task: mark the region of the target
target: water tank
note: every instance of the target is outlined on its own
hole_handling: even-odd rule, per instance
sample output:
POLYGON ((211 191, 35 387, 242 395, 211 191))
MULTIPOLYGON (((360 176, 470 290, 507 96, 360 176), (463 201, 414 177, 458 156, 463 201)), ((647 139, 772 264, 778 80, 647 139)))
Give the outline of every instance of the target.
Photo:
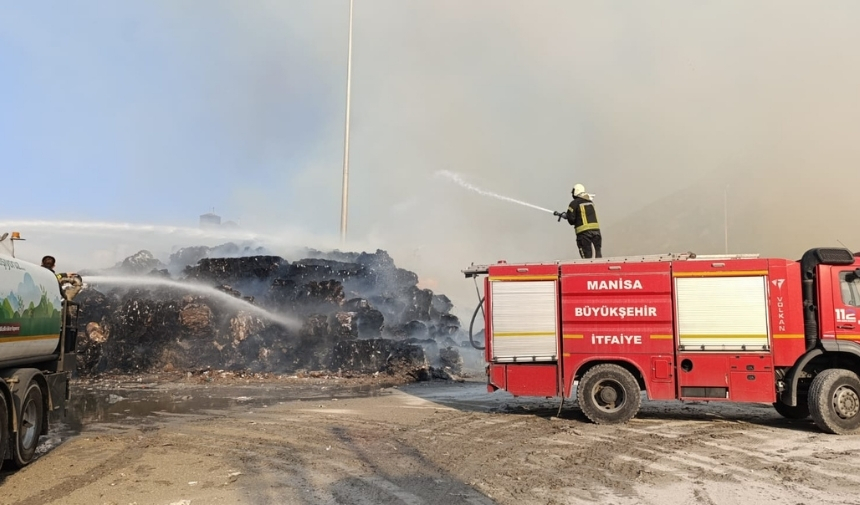
POLYGON ((43 267, 0 254, 0 365, 11 362, 21 363, 50 355, 57 349, 61 330, 62 301, 59 283, 54 273, 43 267))

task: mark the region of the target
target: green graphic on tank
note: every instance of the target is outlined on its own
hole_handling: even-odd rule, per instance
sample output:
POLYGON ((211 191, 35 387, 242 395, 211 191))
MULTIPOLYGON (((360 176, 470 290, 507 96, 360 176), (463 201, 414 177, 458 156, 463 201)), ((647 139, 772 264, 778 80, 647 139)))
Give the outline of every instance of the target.
POLYGON ((58 335, 61 327, 61 318, 62 302, 56 294, 50 298, 44 286, 37 285, 29 273, 21 270, 22 276, 16 288, 7 293, 0 293, 0 338, 54 335, 58 335))

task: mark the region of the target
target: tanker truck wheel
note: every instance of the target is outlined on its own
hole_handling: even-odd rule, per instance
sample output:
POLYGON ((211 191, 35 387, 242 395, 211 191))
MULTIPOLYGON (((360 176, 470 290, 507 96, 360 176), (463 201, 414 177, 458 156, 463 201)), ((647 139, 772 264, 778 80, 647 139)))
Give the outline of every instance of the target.
POLYGON ((829 369, 819 373, 813 380, 808 393, 809 410, 816 425, 824 432, 835 434, 847 434, 856 433, 860 427, 860 380, 856 374, 848 370, 842 369, 829 369))
POLYGON ((26 388, 15 393, 19 395, 18 428, 13 441, 13 461, 18 468, 24 467, 33 460, 42 430, 43 418, 43 396, 39 385, 35 382, 30 382, 26 388))
POLYGON ((577 389, 577 399, 583 413, 588 419, 597 424, 618 424, 625 423, 635 416, 639 409, 641 401, 640 388, 637 381, 630 372, 620 366, 612 364, 600 364, 587 371, 580 380, 577 389))
POLYGON ((5 458, 9 441, 9 407, 5 396, 1 390, 0 393, 0 466, 2 466, 3 461, 5 458))

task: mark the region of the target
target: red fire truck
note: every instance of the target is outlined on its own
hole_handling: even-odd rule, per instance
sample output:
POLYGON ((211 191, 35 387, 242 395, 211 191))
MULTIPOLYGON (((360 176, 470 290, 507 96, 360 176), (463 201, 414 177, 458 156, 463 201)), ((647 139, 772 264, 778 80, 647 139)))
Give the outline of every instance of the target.
POLYGON ((807 251, 799 261, 746 255, 700 256, 690 253, 659 256, 608 258, 545 263, 474 265, 463 271, 467 278, 483 276, 483 295, 471 322, 484 310, 484 344, 472 343, 485 351, 489 391, 504 390, 517 396, 570 397, 575 387, 578 404, 587 418, 596 423, 625 423, 638 413, 643 390, 649 399, 772 403, 779 414, 799 420, 811 415, 817 426, 827 433, 846 434, 860 431, 860 332, 856 315, 860 304, 860 258, 845 248, 818 248, 807 251))

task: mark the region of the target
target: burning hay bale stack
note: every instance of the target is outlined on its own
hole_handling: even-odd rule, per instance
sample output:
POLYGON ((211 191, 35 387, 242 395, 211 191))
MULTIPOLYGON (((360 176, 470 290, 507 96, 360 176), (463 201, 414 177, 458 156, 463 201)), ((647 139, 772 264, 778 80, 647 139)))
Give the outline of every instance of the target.
MULTIPOLYGON (((388 373, 421 381, 432 377, 451 378, 462 371, 460 352, 467 339, 456 316, 450 313, 453 304, 446 297, 418 287, 418 275, 398 267, 385 251, 328 255, 310 249, 307 258, 291 262, 280 257, 263 255, 227 258, 204 257, 172 278, 165 270, 154 269, 139 286, 112 286, 105 275, 78 296, 80 307, 79 372, 86 377, 103 373, 153 373, 165 370, 188 370, 206 368, 260 372, 295 373, 307 370, 346 374, 388 373)), ((193 255, 179 253, 170 259, 173 271, 178 257, 206 255, 196 247, 193 255)))

